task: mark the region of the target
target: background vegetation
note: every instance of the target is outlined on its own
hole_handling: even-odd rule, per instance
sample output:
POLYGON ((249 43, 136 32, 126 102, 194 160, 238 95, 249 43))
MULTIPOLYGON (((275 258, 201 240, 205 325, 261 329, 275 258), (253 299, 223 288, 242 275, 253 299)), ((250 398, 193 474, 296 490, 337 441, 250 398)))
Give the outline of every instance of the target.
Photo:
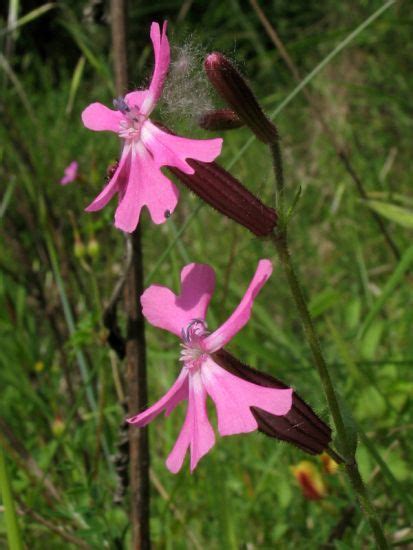
MULTIPOLYGON (((94 215, 82 211, 104 184, 107 166, 116 159, 119 145, 115 136, 93 134, 82 127, 79 114, 86 105, 97 100, 110 104, 114 95, 107 7, 104 2, 80 0, 45 4, 11 1, 1 7, 0 52, 1 119, 0 284, 0 443, 3 447, 24 540, 28 548, 128 548, 128 497, 115 504, 120 485, 112 460, 122 439, 123 401, 123 366, 106 344, 101 314, 121 273, 124 256, 124 235, 112 227, 113 205, 94 215), (75 158, 80 164, 79 180, 65 187, 58 185, 66 165, 75 158)), ((391 541, 407 547, 413 536, 412 437, 413 348, 412 327, 413 200, 411 174, 412 107, 410 102, 413 13, 408 2, 394 2, 319 72, 306 86, 354 166, 367 194, 363 200, 303 93, 291 96, 297 84, 248 1, 162 1, 129 3, 130 88, 146 84, 153 62, 148 33, 150 21, 167 19, 175 56, 189 55, 197 67, 189 80, 173 76, 158 115, 183 135, 206 136, 195 124, 206 104, 218 104, 201 72, 203 54, 216 48, 233 57, 270 113, 275 111, 284 151, 288 201, 301 184, 303 192, 290 228, 292 252, 310 300, 332 374, 358 425, 360 466, 391 541), (401 254, 396 259, 370 215, 378 211, 401 254)), ((306 457, 298 450, 256 434, 221 439, 191 477, 187 464, 177 477, 169 473, 163 464, 180 428, 183 410, 166 419, 160 418, 151 425, 152 533, 155 548, 318 548, 328 544, 335 549, 372 547, 369 531, 361 515, 351 507, 355 498, 341 473, 325 477, 329 494, 320 501, 306 501, 290 470, 306 457)), ((222 322, 241 297, 260 257, 275 257, 270 243, 256 239, 181 189, 181 201, 172 219, 156 227, 143 215, 145 279, 178 289, 180 267, 189 261, 210 262, 217 271, 218 284, 210 312, 209 326, 222 322)), ((253 321, 230 346, 235 356, 289 383, 327 419, 319 383, 279 265, 254 306, 253 321)), ((304 78, 383 3, 378 0, 273 1, 260 2, 304 78)), ((242 150, 250 135, 246 128, 226 134, 221 163, 267 202, 274 200, 271 166, 265 147, 255 141, 242 150)), ((163 332, 147 326, 148 364, 151 403, 164 393, 178 373, 178 343, 163 332)), ((4 508, 0 508, 0 548, 7 545, 4 508)), ((321 470, 321 460, 309 458, 321 470)))

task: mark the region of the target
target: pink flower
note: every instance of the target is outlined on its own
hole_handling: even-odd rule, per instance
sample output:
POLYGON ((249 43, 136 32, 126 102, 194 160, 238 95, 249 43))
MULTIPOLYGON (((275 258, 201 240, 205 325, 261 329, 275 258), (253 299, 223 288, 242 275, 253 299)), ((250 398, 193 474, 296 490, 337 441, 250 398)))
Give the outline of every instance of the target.
POLYGON ((181 360, 183 367, 176 381, 163 397, 145 411, 129 419, 130 423, 143 427, 164 410, 167 416, 182 400, 188 400, 186 419, 173 449, 166 461, 167 468, 174 473, 179 472, 189 447, 191 456, 190 465, 192 471, 203 456, 211 449, 215 442, 215 435, 207 415, 206 403, 207 395, 211 397, 217 409, 218 429, 221 436, 252 432, 258 429, 258 424, 250 408, 257 407, 273 415, 283 415, 288 413, 292 405, 292 388, 276 389, 257 385, 232 374, 217 364, 213 354, 227 344, 244 326, 249 320, 254 300, 272 272, 271 261, 261 260, 254 276, 242 300, 230 317, 215 332, 207 333, 205 320, 207 308, 215 287, 215 274, 210 266, 202 264, 189 264, 181 271, 181 293, 177 297, 170 289, 154 284, 144 292, 141 298, 144 316, 151 324, 180 336, 182 340, 181 360))
POLYGON ((176 167, 188 174, 193 174, 194 170, 185 159, 194 159, 210 163, 221 153, 222 139, 196 140, 176 136, 166 133, 150 121, 149 117, 160 98, 170 62, 170 48, 166 33, 167 23, 163 24, 162 35, 158 23, 152 23, 150 34, 154 49, 155 59, 155 66, 149 89, 141 91, 134 91, 114 101, 115 110, 110 109, 99 103, 90 104, 82 113, 82 119, 85 126, 93 131, 111 131, 117 133, 123 141, 123 148, 118 167, 104 189, 85 210, 96 211, 104 207, 115 194, 119 193, 119 203, 115 215, 115 226, 126 232, 134 231, 138 223, 142 207, 146 206, 154 223, 159 224, 165 222, 175 208, 178 198, 178 191, 174 184, 160 171, 162 166, 176 167))
POLYGON ((64 172, 64 176, 61 178, 60 183, 61 185, 65 185, 70 183, 74 181, 77 177, 78 173, 78 163, 77 161, 73 161, 65 168, 64 172))

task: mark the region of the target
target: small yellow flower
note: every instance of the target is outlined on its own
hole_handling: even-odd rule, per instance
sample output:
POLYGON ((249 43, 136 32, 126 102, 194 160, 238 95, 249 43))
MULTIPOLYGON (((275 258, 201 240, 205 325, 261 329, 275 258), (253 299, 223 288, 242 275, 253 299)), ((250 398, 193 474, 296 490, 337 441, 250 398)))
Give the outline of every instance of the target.
POLYGON ((308 461, 302 461, 295 466, 291 467, 291 471, 298 482, 302 491, 304 497, 309 500, 319 500, 323 498, 327 495, 327 488, 321 475, 317 467, 312 463, 308 461))
POLYGON ((34 363, 34 368, 35 372, 39 373, 43 371, 45 367, 43 361, 36 361, 35 365, 34 363))

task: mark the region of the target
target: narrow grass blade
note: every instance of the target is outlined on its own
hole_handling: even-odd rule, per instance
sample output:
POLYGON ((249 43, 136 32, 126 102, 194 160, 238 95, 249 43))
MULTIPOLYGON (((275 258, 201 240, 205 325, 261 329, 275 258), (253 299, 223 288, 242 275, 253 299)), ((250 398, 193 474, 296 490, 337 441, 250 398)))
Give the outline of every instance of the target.
POLYGON ((381 295, 380 296, 373 305, 361 326, 358 332, 357 337, 358 339, 362 338, 374 319, 381 310, 386 302, 393 293, 403 277, 406 271, 411 265, 413 261, 413 245, 406 250, 396 268, 385 285, 381 295))
POLYGON ((66 108, 66 114, 68 115, 71 113, 76 95, 82 78, 85 65, 85 57, 82 55, 79 59, 78 63, 76 65, 72 78, 70 86, 69 97, 68 102, 66 108))
POLYGON ((7 28, 0 30, 0 37, 7 34, 12 32, 17 29, 35 20, 57 5, 54 3, 47 3, 32 10, 23 16, 7 26, 7 28))
POLYGON ((2 220, 9 205, 16 185, 16 180, 12 179, 7 186, 7 187, 4 193, 3 198, 0 205, 0 220, 2 220))
POLYGON ((5 508, 5 517, 7 537, 10 550, 23 550, 23 547, 20 530, 15 509, 14 501, 4 453, 3 449, 0 445, 0 488, 3 504, 5 508))
MULTIPOLYGON (((60 297, 65 318, 70 334, 73 335, 76 330, 75 323, 71 309, 60 273, 56 252, 48 234, 45 238, 49 254, 56 283, 60 297)), ((86 393, 88 401, 92 411, 97 412, 97 405, 95 396, 92 388, 90 384, 88 368, 83 354, 80 350, 76 350, 76 356, 83 382, 86 384, 86 393)))
POLYGON ((362 442, 378 465, 384 477, 387 481, 389 487, 400 500, 404 504, 406 513, 408 513, 412 522, 413 520, 413 502, 409 494, 397 479, 396 479, 384 460, 383 460, 372 441, 367 436, 360 426, 357 426, 358 434, 362 442))
POLYGON ((0 54, 0 67, 12 83, 17 93, 30 118, 35 125, 37 123, 36 118, 27 95, 19 79, 6 58, 1 52, 0 54))
POLYGON ((368 200, 364 201, 367 206, 380 215, 402 226, 410 229, 413 228, 413 211, 409 209, 391 203, 374 200, 368 200))
MULTIPOLYGON (((71 335, 75 333, 76 330, 75 323, 71 309, 60 273, 56 252, 48 234, 45 237, 54 275, 58 289, 67 326, 71 335)), ((93 390, 85 357, 81 350, 76 350, 75 353, 82 379, 86 387, 86 394, 91 410, 97 414, 98 410, 96 399, 93 390)), ((106 459, 109 465, 112 466, 108 445, 106 440, 102 435, 102 445, 106 459)))

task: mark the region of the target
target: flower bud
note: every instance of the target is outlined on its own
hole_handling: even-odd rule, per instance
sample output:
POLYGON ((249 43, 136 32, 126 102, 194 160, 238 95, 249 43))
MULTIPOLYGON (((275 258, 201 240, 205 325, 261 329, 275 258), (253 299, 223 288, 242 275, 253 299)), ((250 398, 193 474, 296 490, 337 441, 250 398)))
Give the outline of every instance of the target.
POLYGON ((204 64, 205 70, 210 81, 221 96, 240 118, 252 130, 256 137, 265 143, 274 143, 278 140, 278 136, 276 128, 273 123, 269 120, 262 110, 252 91, 244 79, 227 58, 222 54, 218 52, 213 52, 206 57, 204 64))
MULTIPOLYGON (((286 415, 276 416, 257 407, 250 408, 258 424, 258 430, 265 434, 288 442, 310 454, 319 454, 329 447, 331 440, 331 430, 301 398, 294 391, 292 407, 286 415)), ((282 382, 268 374, 264 373, 245 365, 223 349, 214 354, 214 359, 221 367, 243 379, 261 386, 280 389, 289 387, 282 382)))
POLYGON ((244 123, 235 112, 230 109, 220 109, 204 112, 199 118, 198 123, 201 128, 212 131, 222 131, 240 128, 240 127, 244 126, 244 123))
POLYGON ((94 258, 98 256, 100 250, 100 246, 97 240, 93 237, 94 238, 91 238, 87 244, 87 251, 88 255, 94 258))
POLYGON ((327 488, 321 475, 315 465, 308 461, 301 461, 298 465, 291 467, 291 471, 298 482, 302 491, 304 497, 309 500, 320 500, 327 495, 327 488))
POLYGON ((51 428, 53 434, 57 437, 61 436, 65 430, 66 427, 65 424, 60 416, 58 416, 53 420, 51 428))
POLYGON ((207 163, 191 160, 186 161, 194 168, 195 173, 191 175, 186 174, 176 168, 169 167, 170 171, 185 185, 202 199, 221 213, 245 227, 257 236, 262 237, 271 234, 277 222, 277 215, 275 210, 265 205, 228 172, 214 162, 207 163))

